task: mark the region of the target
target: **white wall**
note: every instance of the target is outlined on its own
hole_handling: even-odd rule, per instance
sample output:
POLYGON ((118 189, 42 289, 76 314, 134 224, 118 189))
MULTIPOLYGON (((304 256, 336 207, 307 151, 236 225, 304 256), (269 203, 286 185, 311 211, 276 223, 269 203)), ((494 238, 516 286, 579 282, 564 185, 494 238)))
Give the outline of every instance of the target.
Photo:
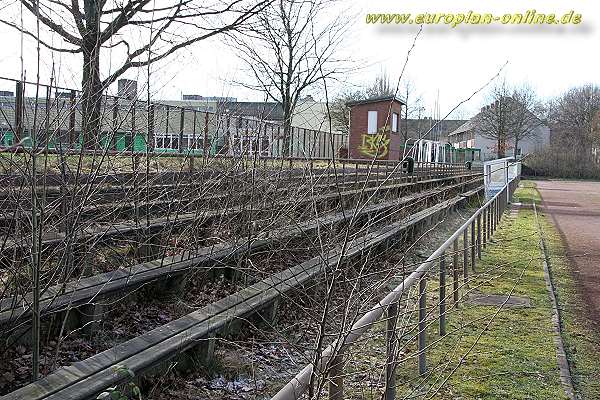
MULTIPOLYGON (((530 153, 536 152, 541 150, 550 143, 550 128, 544 124, 536 128, 536 132, 529 137, 523 140, 520 140, 517 146, 521 149, 521 155, 523 156, 530 153)), ((475 134, 475 147, 481 149, 482 161, 492 160, 497 158, 497 150, 495 150, 497 144, 497 140, 484 137, 480 134, 475 134)), ((505 156, 513 156, 514 148, 514 139, 509 141, 507 150, 505 156)))

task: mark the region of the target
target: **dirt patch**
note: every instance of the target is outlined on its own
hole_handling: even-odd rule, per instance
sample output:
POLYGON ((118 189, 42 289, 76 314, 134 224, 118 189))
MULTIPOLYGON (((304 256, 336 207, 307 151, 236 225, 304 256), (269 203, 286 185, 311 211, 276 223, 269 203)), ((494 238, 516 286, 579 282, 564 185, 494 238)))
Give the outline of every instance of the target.
POLYGON ((483 306, 500 306, 509 308, 514 307, 531 307, 531 302, 529 298, 525 297, 501 295, 485 294, 480 293, 469 296, 467 302, 471 304, 483 306))
POLYGON ((570 261, 573 277, 576 282, 582 299, 587 306, 589 319, 593 322, 596 334, 600 334, 600 234, 600 211, 600 182, 568 181, 538 181, 537 187, 542 196, 543 211, 551 216, 567 247, 567 255, 570 261), (579 209, 575 212, 571 209, 575 204, 579 209))

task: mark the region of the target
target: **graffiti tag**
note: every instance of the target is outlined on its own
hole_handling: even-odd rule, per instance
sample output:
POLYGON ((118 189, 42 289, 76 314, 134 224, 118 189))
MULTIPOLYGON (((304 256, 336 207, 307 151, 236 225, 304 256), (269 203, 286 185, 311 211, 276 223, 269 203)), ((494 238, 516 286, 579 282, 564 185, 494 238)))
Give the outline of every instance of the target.
POLYGON ((379 133, 381 134, 362 134, 362 144, 357 148, 362 155, 373 158, 383 158, 388 155, 389 149, 390 138, 385 134, 379 133))

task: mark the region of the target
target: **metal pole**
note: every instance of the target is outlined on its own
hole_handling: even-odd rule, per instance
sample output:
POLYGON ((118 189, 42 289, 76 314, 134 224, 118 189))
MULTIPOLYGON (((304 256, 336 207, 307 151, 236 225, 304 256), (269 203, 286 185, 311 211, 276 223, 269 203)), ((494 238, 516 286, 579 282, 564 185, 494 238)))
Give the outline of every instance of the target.
POLYGON ((494 232, 496 231, 498 219, 498 204, 497 197, 492 204, 494 212, 493 231, 494 232))
POLYGON ((496 205, 495 203, 496 209, 496 221, 494 224, 494 230, 498 229, 498 222, 500 222, 500 215, 501 202, 502 200, 499 196, 496 200, 496 205))
POLYGON ((482 219, 480 213, 477 217, 477 255, 478 259, 481 259, 482 242, 481 233, 482 229, 481 228, 481 223, 482 219))
POLYGON ((180 110, 180 123, 178 137, 178 150, 177 148, 178 153, 183 153, 183 137, 184 129, 185 113, 185 109, 182 107, 180 110))
POLYGON ((458 241, 458 237, 453 243, 453 298, 454 306, 458 308, 459 296, 459 256, 458 254, 459 250, 458 241))
POLYGON ((491 214, 490 220, 491 220, 490 226, 490 230, 492 237, 494 233, 495 223, 494 223, 496 216, 494 205, 494 202, 492 202, 489 206, 489 207, 491 214))
POLYGON ((75 97, 76 99, 76 94, 75 90, 71 90, 70 93, 69 117, 69 126, 68 130, 69 140, 69 144, 71 148, 76 148, 75 143, 79 141, 75 137, 75 122, 76 102, 75 97))
POLYGON ((492 220, 490 212, 488 208, 487 213, 486 232, 487 240, 490 241, 491 237, 491 224, 492 220))
POLYGON ((468 280, 469 271, 468 267, 469 263, 468 250, 468 231, 466 227, 463 231, 463 275, 464 283, 467 284, 468 280))
POLYGON ((440 256, 439 275, 439 302, 439 330, 440 336, 446 336, 446 273, 445 252, 440 256))
POLYGON ((398 303, 394 302, 389 305, 387 311, 387 350, 386 379, 385 400, 394 400, 396 396, 396 374, 395 372, 396 366, 395 362, 396 358, 395 351, 396 353, 396 344, 397 340, 396 335, 396 327, 398 315, 398 303))
POLYGON ((502 214, 503 204, 503 198, 504 196, 500 197, 499 196, 498 203, 498 223, 500 222, 502 214))
POLYGON ((487 240, 487 233, 486 235, 488 222, 487 220, 487 216, 489 212, 487 209, 484 209, 482 217, 482 245, 484 250, 486 248, 487 240))
POLYGON ((496 220, 495 229, 497 229, 498 224, 500 220, 501 213, 500 212, 500 200, 498 197, 496 200, 496 220))
POLYGON ((425 333, 426 325, 426 277, 422 276, 419 282, 419 315, 418 330, 419 328, 418 337, 418 364, 419 374, 422 375, 426 373, 426 357, 425 353, 426 341, 426 331, 425 333))
POLYGON ((476 221, 474 219, 471 224, 471 240, 470 244, 471 248, 471 261, 472 271, 475 272, 476 268, 476 240, 475 225, 476 221))
POLYGON ((18 143, 23 136, 23 129, 24 107, 24 89, 22 81, 16 81, 15 100, 15 111, 14 115, 15 119, 15 128, 14 143, 18 143))
POLYGON ((149 151, 151 152, 153 151, 155 147, 154 132, 154 104, 150 104, 148 108, 148 127, 147 142, 146 144, 149 151))

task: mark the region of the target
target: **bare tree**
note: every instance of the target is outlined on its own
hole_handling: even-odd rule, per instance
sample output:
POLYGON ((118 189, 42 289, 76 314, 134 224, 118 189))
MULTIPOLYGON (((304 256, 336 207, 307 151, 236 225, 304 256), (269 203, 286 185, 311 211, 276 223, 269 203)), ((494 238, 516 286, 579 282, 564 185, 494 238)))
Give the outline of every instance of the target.
POLYGON ((513 157, 517 158, 519 149, 519 143, 523 140, 535 138, 539 132, 539 128, 545 124, 543 120, 539 118, 543 112, 542 106, 534 90, 528 85, 524 85, 514 89, 512 93, 512 98, 514 101, 512 113, 513 127, 513 131, 512 135, 514 139, 513 157))
POLYGON ((283 111, 283 154, 287 155, 289 151, 292 118, 298 102, 304 91, 321 83, 326 79, 333 78, 347 70, 347 61, 338 57, 338 52, 346 35, 350 20, 339 15, 329 21, 324 21, 323 15, 333 3, 326 0, 276 0, 259 14, 258 22, 243 30, 241 35, 231 35, 231 44, 238 52, 240 57, 248 67, 251 82, 237 82, 245 87, 265 93, 268 98, 280 104, 283 111))
POLYGON ((405 104, 403 108, 403 118, 404 122, 402 125, 400 130, 403 137, 403 144, 409 139, 408 134, 408 119, 418 118, 419 120, 425 109, 422 103, 423 100, 420 94, 415 93, 415 87, 412 81, 407 79, 403 81, 400 91, 402 94, 405 104))
POLYGON ((388 74, 384 69, 375 77, 375 79, 366 89, 365 93, 367 98, 372 98, 389 96, 393 96, 396 91, 394 86, 388 74))
POLYGON ((512 109, 513 103, 510 99, 510 90, 505 80, 491 89, 490 98, 491 104, 484 106, 481 111, 475 118, 475 123, 478 131, 485 137, 496 140, 497 146, 496 150, 498 158, 504 158, 507 144, 512 134, 512 109))
MULTIPOLYGON (((81 99, 83 119, 84 145, 89 148, 97 144, 101 117, 101 100, 103 91, 131 68, 139 68, 164 59, 180 49, 223 32, 234 30, 267 4, 269 0, 246 1, 242 0, 215 0, 208 2, 200 0, 167 0, 157 4, 149 0, 128 0, 124 2, 113 0, 83 0, 83 4, 78 0, 20 0, 22 7, 39 20, 47 30, 58 35, 62 42, 55 44, 44 39, 39 42, 51 51, 82 55, 82 95, 81 99), (103 51, 110 52, 113 59, 115 54, 124 53, 124 57, 118 66, 102 78, 100 68, 103 51), (147 37, 140 43, 136 43, 135 36, 147 37)), ((28 36, 35 38, 34 29, 0 17, 0 22, 18 30, 28 36)))
POLYGON ((360 91, 349 91, 343 93, 333 100, 329 108, 332 121, 332 124, 341 132, 345 134, 349 134, 350 122, 350 107, 347 106, 347 103, 364 99, 365 97, 364 93, 360 91))
POLYGON ((540 104, 533 89, 525 84, 521 87, 511 88, 506 81, 501 81, 490 93, 490 104, 484 107, 475 118, 476 128, 482 136, 496 140, 496 149, 498 158, 505 157, 507 150, 513 145, 513 155, 517 157, 519 142, 537 135, 539 127, 545 123, 535 114, 540 113, 540 104))
POLYGON ((579 153, 579 157, 586 159, 591 157, 593 152, 600 144, 600 130, 596 122, 600 108, 600 87, 591 84, 580 87, 571 89, 561 96, 551 102, 548 106, 548 116, 553 128, 553 140, 570 149, 579 153))

